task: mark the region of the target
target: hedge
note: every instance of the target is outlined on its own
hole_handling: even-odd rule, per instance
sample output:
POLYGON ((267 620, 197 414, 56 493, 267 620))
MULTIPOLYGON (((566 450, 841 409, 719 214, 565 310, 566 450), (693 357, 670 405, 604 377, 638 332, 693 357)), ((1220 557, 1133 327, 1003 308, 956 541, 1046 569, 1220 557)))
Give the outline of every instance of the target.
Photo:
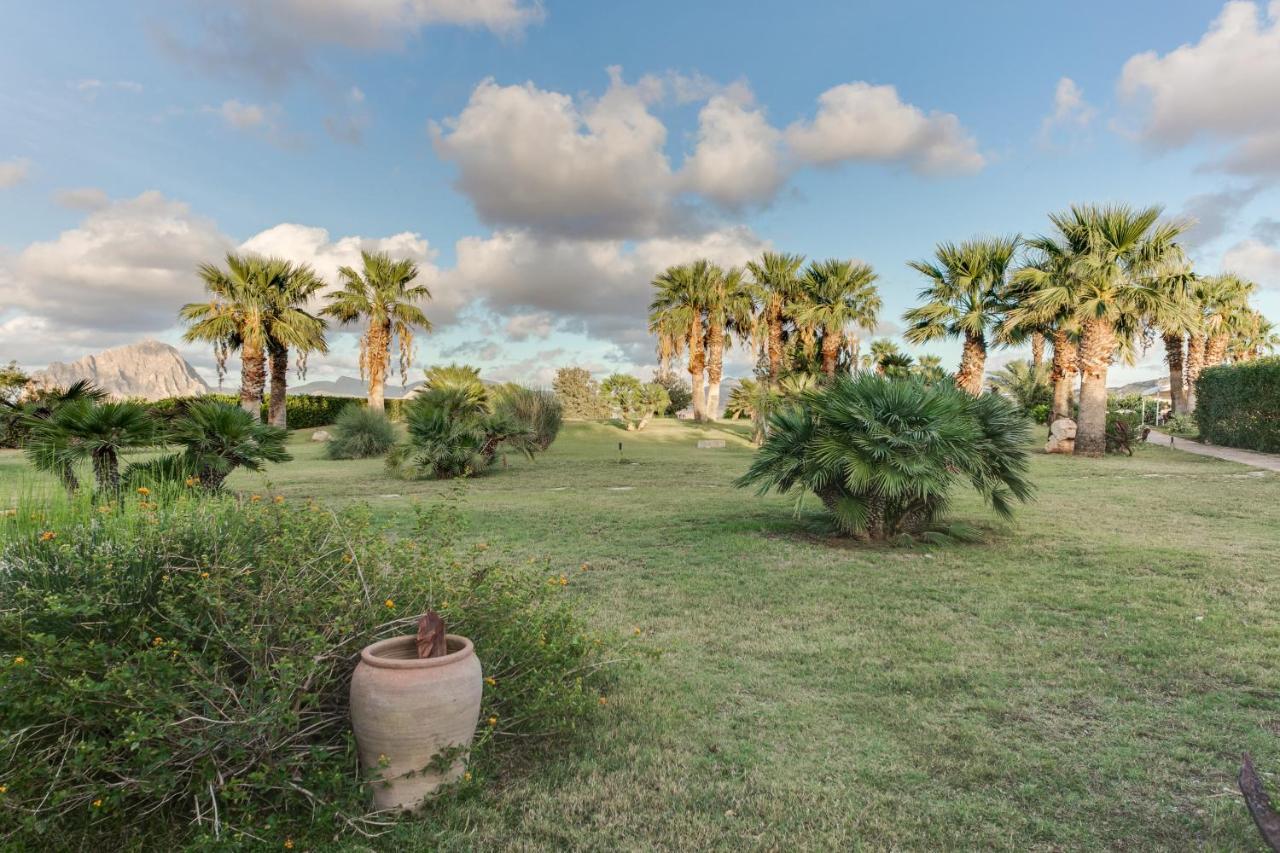
MULTIPOLYGON (((286 413, 288 428, 293 429, 304 429, 330 425, 336 420, 338 414, 349 405, 364 405, 364 401, 358 398, 321 395, 289 395, 286 400, 286 413)), ((195 399, 210 399, 239 405, 239 395, 225 394, 211 394, 200 397, 175 397, 162 399, 148 404, 151 411, 163 420, 170 420, 195 399)), ((262 407, 262 419, 267 420, 268 407, 265 401, 262 407)))
POLYGON ((1269 452, 1280 452, 1280 356, 1234 365, 1220 365, 1203 370, 1196 383, 1196 405, 1195 416, 1202 438, 1213 444, 1269 452))

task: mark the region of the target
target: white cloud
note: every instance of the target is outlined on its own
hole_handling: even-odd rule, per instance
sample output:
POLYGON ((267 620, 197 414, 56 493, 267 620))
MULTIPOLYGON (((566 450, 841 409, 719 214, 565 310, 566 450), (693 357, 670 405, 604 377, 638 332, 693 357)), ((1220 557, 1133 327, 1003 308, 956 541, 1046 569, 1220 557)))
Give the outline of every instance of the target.
POLYGON ((58 190, 54 196, 55 202, 61 206, 69 209, 90 211, 102 209, 110 204, 110 200, 106 192, 99 188, 89 187, 58 190))
POLYGON ((920 174, 974 173, 985 165, 985 157, 978 151, 976 142, 954 114, 934 111, 926 115, 919 107, 902 102, 894 86, 853 82, 833 87, 820 94, 818 111, 811 121, 796 122, 786 129, 786 139, 792 151, 801 161, 818 166, 833 166, 843 162, 857 160, 904 163, 920 174))
POLYGON ((781 133, 768 123, 762 110, 755 105, 750 91, 740 84, 720 94, 712 95, 700 112, 697 143, 694 152, 684 164, 681 175, 686 186, 728 209, 737 209, 750 204, 762 204, 772 200, 787 177, 782 164, 781 133))
POLYGON ((516 36, 543 18, 542 5, 534 0, 232 0, 204 5, 194 32, 179 32, 183 22, 176 19, 153 27, 160 46, 174 58, 212 73, 248 76, 276 86, 312 70, 312 57, 325 47, 333 45, 360 50, 398 49, 428 26, 454 26, 484 29, 503 37, 516 36))
POLYGON ((1222 269, 1236 273, 1255 282, 1262 287, 1272 289, 1280 289, 1280 249, 1256 239, 1247 239, 1232 246, 1223 256, 1222 269))
POLYGON ((1125 63, 1118 86, 1122 96, 1146 107, 1139 138, 1158 147, 1180 147, 1206 138, 1228 143, 1227 151, 1216 166, 1240 174, 1280 174, 1280 0, 1272 0, 1265 10, 1259 4, 1245 0, 1229 1, 1196 44, 1184 44, 1162 56, 1151 50, 1134 56, 1125 63))
POLYGON ((1083 91, 1075 81, 1068 77, 1061 77, 1055 88, 1053 112, 1042 121, 1041 132, 1042 140, 1047 141, 1055 129, 1062 128, 1082 129, 1088 126, 1096 115, 1096 110, 1085 100, 1083 91))
POLYGON ((645 81, 633 86, 623 82, 619 69, 610 69, 611 84, 601 98, 577 103, 565 94, 539 89, 532 84, 501 86, 488 79, 477 86, 462 113, 430 128, 437 153, 459 167, 458 189, 468 196, 485 222, 565 235, 607 237, 648 235, 662 230, 670 214, 670 201, 674 183, 664 149, 666 126, 649 111, 649 105, 658 95, 661 88, 645 81))
POLYGON ((25 158, 14 158, 7 160, 0 161, 0 189, 10 188, 24 181, 28 178, 30 170, 30 161, 25 158))
POLYGON ((243 103, 235 99, 228 99, 216 110, 227 124, 237 129, 251 129, 264 125, 267 120, 266 112, 260 105, 243 103))
POLYGON ((434 260, 436 252, 422 236, 409 231, 385 237, 348 236, 331 239, 327 229, 291 223, 283 223, 258 233, 241 243, 239 248, 243 251, 269 256, 277 256, 299 263, 308 263, 331 285, 337 286, 339 268, 344 265, 360 269, 362 251, 385 252, 399 258, 410 258, 419 265, 419 282, 431 287, 438 273, 434 260))
POLYGON ((504 335, 508 338, 515 341, 523 341, 531 338, 544 339, 550 336, 555 326, 555 318, 549 312, 516 313, 508 318, 503 329, 504 335))

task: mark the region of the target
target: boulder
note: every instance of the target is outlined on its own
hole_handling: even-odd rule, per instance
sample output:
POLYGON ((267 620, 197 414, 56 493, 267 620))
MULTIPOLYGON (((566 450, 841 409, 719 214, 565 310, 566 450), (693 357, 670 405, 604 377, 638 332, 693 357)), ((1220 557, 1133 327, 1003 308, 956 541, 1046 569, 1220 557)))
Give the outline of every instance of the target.
POLYGON ((1071 454, 1074 450, 1074 443, 1077 430, 1077 425, 1074 420, 1067 418, 1059 418, 1050 425, 1050 435, 1045 447, 1045 453, 1052 453, 1071 454))
POLYGON ((310 437, 310 440, 314 442, 326 442, 330 440, 331 436, 329 432, 323 429, 318 429, 313 432, 310 437))

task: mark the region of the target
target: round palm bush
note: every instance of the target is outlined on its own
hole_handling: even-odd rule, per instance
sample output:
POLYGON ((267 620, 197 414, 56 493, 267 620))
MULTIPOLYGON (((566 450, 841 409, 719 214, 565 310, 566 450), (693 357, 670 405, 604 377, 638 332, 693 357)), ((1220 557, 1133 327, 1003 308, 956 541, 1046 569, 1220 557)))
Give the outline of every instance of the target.
POLYGON ((396 440, 394 428, 388 417, 383 413, 374 411, 362 406, 349 406, 341 412, 330 429, 330 438, 325 447, 326 456, 331 459, 354 459, 384 456, 396 440))
POLYGON ((537 448, 536 435, 532 427, 516 419, 510 412, 491 408, 490 396, 483 385, 464 383, 423 390, 404 407, 409 441, 392 449, 387 458, 388 469, 396 476, 404 478, 431 477, 442 479, 473 476, 487 469, 504 449, 514 450, 531 458, 537 448))
POLYGON ((494 394, 494 413, 527 427, 534 433, 534 443, 537 449, 545 451, 555 440, 563 423, 563 407, 554 392, 544 389, 534 389, 511 383, 498 387, 494 394))
POLYGON ((364 820, 370 802, 357 766, 347 710, 349 680, 362 647, 381 638, 414 633, 416 617, 428 609, 439 611, 450 630, 472 638, 488 679, 481 716, 494 721, 479 732, 471 757, 471 789, 530 757, 527 745, 578 726, 599 708, 605 646, 585 632, 558 584, 547 584, 544 566, 507 566, 458 546, 456 510, 446 503, 421 510, 411 537, 394 537, 362 506, 331 513, 309 505, 275 501, 242 502, 181 487, 102 507, 90 497, 21 504, 19 513, 0 516, 0 801, 0 848, 21 849, 328 849, 386 827, 386 815, 364 820))
POLYGON ((769 434, 739 486, 755 486, 760 492, 813 493, 824 503, 842 532, 862 538, 880 540, 935 532, 957 481, 968 481, 1002 517, 1010 515, 1015 501, 1028 501, 1033 490, 1027 478, 1029 422, 1012 403, 996 395, 971 396, 948 382, 930 383, 865 374, 841 378, 800 395, 795 403, 772 414, 769 434))

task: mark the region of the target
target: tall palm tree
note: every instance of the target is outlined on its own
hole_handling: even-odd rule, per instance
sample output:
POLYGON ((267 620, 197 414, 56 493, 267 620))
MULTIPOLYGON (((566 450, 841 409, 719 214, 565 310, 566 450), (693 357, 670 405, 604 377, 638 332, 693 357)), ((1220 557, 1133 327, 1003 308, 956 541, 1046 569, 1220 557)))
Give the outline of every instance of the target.
POLYGON ((714 420, 719 414, 720 387, 723 376, 723 361, 725 348, 732 345, 734 336, 741 340, 749 340, 754 328, 754 303, 750 289, 744 280, 742 270, 735 267, 725 271, 713 266, 709 270, 706 295, 707 349, 707 393, 705 410, 708 418, 714 420))
POLYGON ((1042 316, 1068 315, 1080 328, 1079 359, 1082 376, 1075 454, 1091 456, 1102 455, 1106 445, 1107 372, 1123 338, 1130 338, 1152 317, 1177 313, 1166 283, 1168 276, 1181 274, 1182 251, 1175 240, 1185 227, 1184 223, 1161 220, 1161 207, 1136 209, 1126 205, 1108 206, 1077 206, 1049 217, 1071 254, 1068 275, 1050 277, 1033 293, 1031 309, 1042 316))
POLYGON ((180 318, 189 325, 184 340, 209 342, 213 344, 220 379, 224 374, 229 353, 239 350, 242 363, 240 398, 242 408, 259 420, 266 381, 266 356, 269 334, 269 321, 274 301, 273 292, 280 280, 287 278, 292 265, 280 259, 265 259, 256 255, 227 253, 225 270, 211 264, 202 264, 198 271, 211 297, 207 303, 187 303, 180 311, 180 318))
POLYGON ((1248 309, 1248 298, 1255 286, 1230 273, 1224 275, 1197 278, 1189 296, 1189 317, 1185 323, 1189 331, 1185 383, 1186 412, 1194 412, 1196 405, 1195 385, 1202 369, 1225 361, 1227 348, 1235 327, 1248 309))
POLYGON ((1275 325, 1259 312, 1250 308, 1244 315, 1236 330, 1233 338, 1228 347, 1227 356, 1234 363, 1242 363, 1257 359, 1265 353, 1274 352, 1280 345, 1280 334, 1277 333, 1275 325))
POLYGON ((328 353, 328 348, 325 339, 326 321, 308 312, 307 307, 325 285, 308 264, 287 265, 280 275, 270 278, 270 306, 266 316, 267 328, 267 348, 270 372, 270 392, 268 421, 272 426, 287 428, 287 379, 290 347, 296 351, 298 371, 305 376, 307 356, 312 352, 328 353))
POLYGON ((905 317, 909 325, 903 336, 911 343, 920 343, 943 338, 961 337, 964 343, 960 365, 956 375, 956 385, 974 395, 981 394, 988 342, 988 333, 997 328, 1007 307, 1007 283, 1008 273, 1019 244, 1019 237, 976 238, 959 244, 943 243, 936 247, 936 261, 915 261, 908 264, 928 279, 928 285, 919 293, 923 304, 906 312, 905 317))
POLYGON ((373 253, 361 250, 362 270, 344 266, 338 270, 342 288, 329 296, 330 302, 320 313, 335 318, 344 325, 364 320, 368 323, 360 342, 360 376, 368 379, 367 403, 371 411, 384 411, 384 389, 393 345, 398 341, 401 382, 405 383, 413 352, 414 329, 419 328, 429 332, 432 325, 417 303, 432 298, 427 286, 412 284, 419 272, 416 264, 408 259, 394 259, 385 253, 373 253))
POLYGON ((706 367, 706 314, 715 268, 707 260, 699 260, 692 263, 668 267, 652 281, 656 292, 649 306, 649 331, 657 336, 659 357, 664 370, 672 358, 687 352, 694 418, 700 421, 706 418, 706 399, 704 395, 704 374, 706 367))
POLYGON ((1167 292, 1168 300, 1157 308, 1147 320, 1149 325, 1161 338, 1170 380, 1170 400, 1172 413, 1185 413, 1189 411, 1188 389, 1186 378, 1187 352, 1187 337, 1192 330, 1194 295, 1199 278, 1188 268, 1183 268, 1159 279, 1159 284, 1167 292))
MULTIPOLYGON (((870 265, 849 260, 830 259, 810 263, 802 279, 802 295, 793 312, 796 324, 821 333, 821 368, 828 377, 835 375, 842 346, 850 339, 847 335, 852 329, 874 330, 882 303, 874 283, 878 277, 870 265)), ((852 337, 851 355, 857 339, 852 337)))
POLYGON ((800 290, 799 272, 804 262, 803 255, 764 252, 758 260, 749 262, 746 267, 751 277, 756 300, 761 306, 758 330, 764 337, 764 347, 768 358, 770 386, 776 386, 784 366, 784 328, 789 319, 789 310, 800 290))
POLYGON ((865 358, 866 363, 863 367, 874 368, 877 373, 884 374, 886 364, 899 363, 904 356, 900 348, 891 339, 883 338, 871 341, 869 354, 865 358))
POLYGON ((1037 332, 1045 334, 1052 348, 1049 376, 1052 389, 1050 424, 1059 419, 1071 418, 1075 381, 1079 371, 1078 344, 1078 325, 1070 306, 1062 305, 1046 310, 1037 295, 1041 289, 1069 286, 1076 271, 1076 259, 1086 248, 1085 243, 1073 244, 1064 239, 1040 236, 1025 241, 1030 257, 1012 276, 1008 311, 1000 333, 1004 340, 1015 341, 1037 332))

